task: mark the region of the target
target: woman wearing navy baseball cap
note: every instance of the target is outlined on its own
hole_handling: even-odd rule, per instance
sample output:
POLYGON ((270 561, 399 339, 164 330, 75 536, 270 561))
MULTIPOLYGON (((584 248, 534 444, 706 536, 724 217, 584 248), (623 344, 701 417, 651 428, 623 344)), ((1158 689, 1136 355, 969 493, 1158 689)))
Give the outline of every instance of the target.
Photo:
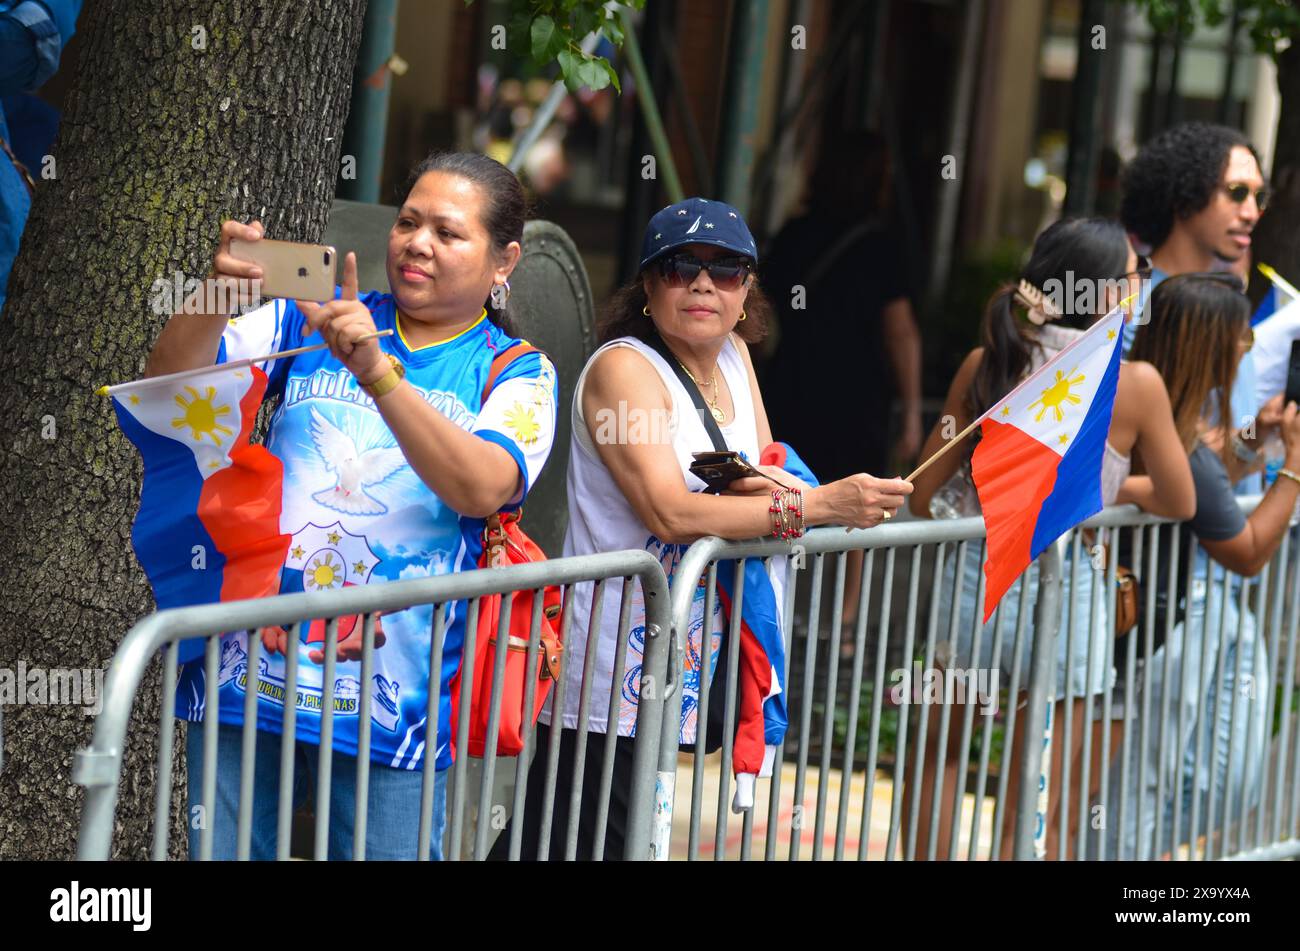
MULTIPOLYGON (((645 548, 660 559, 669 575, 691 542, 708 535, 742 540, 767 535, 792 539, 814 524, 869 528, 893 516, 913 487, 908 482, 859 473, 821 487, 787 446, 774 444, 748 347, 764 337, 772 307, 756 284, 757 248, 738 210, 722 202, 694 197, 662 209, 648 222, 637 277, 614 295, 599 324, 600 348, 592 355, 578 381, 573 406, 568 486, 570 519, 564 546, 565 555, 645 548), (734 480, 718 495, 689 470, 693 453, 722 449, 738 452, 765 474, 734 480)), ((591 631, 598 639, 585 727, 589 732, 618 734, 603 856, 612 859, 622 855, 645 616, 640 590, 633 592, 624 667, 612 676, 619 647, 620 582, 613 582, 591 631), (615 683, 621 695, 611 704, 615 683)), ((577 858, 592 856, 605 742, 588 741, 580 754, 576 740, 591 601, 590 584, 568 600, 574 615, 566 648, 564 708, 544 711, 536 748, 545 752, 557 716, 561 730, 559 770, 550 854, 560 854, 569 825, 570 779, 583 756, 583 794, 577 817, 577 858)), ((704 588, 697 592, 682 673, 680 743, 695 743, 702 650, 710 649, 709 671, 716 670, 724 623, 720 597, 704 637, 704 588)), ((772 730, 762 731, 767 708, 758 714, 758 737, 743 757, 739 728, 736 742, 737 810, 752 804, 753 779, 772 767, 772 730)), ((529 778, 522 839, 529 849, 541 825, 547 755, 539 752, 529 778)), ((785 578, 785 558, 773 558, 769 572, 779 605, 785 578)), ((810 392, 807 412, 825 412, 810 392)), ((747 717, 743 698, 739 720, 747 717)))

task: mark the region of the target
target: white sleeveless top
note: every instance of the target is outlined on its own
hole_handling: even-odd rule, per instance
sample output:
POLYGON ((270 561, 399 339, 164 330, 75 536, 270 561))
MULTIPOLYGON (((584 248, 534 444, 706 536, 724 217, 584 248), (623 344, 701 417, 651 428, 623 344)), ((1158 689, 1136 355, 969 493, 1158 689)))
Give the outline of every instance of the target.
MULTIPOLYGON (((652 347, 635 337, 621 337, 604 345, 591 356, 579 378, 572 402, 572 434, 567 479, 569 518, 563 549, 564 556, 643 548, 660 560, 671 583, 674 569, 689 546, 662 542, 642 523, 599 456, 582 411, 582 394, 588 372, 599 355, 618 346, 636 350, 656 369, 672 400, 672 408, 667 420, 628 418, 627 412, 597 422, 597 437, 650 440, 650 426, 665 424, 687 488, 693 492, 703 491, 707 485, 688 472, 693 452, 714 450, 712 441, 687 392, 670 365, 652 347)), ((599 622, 587 728, 596 732, 607 732, 613 670, 623 581, 614 578, 606 584, 599 622)), ((728 447, 757 463, 760 450, 747 368, 730 335, 718 356, 718 370, 732 395, 734 418, 719 427, 728 447)), ((565 649, 564 674, 567 684, 562 726, 577 727, 583 667, 594 583, 577 584, 571 601, 573 616, 565 649)), ((645 627, 645 611, 640 584, 635 584, 630 606, 628 647, 620 683, 617 731, 622 736, 634 735, 645 627)), ((680 743, 694 743, 705 591, 701 586, 696 592, 684 661, 680 743)), ((724 625, 721 601, 717 597, 710 627, 711 671, 716 665, 724 625)), ((774 559, 771 572, 780 605, 783 588, 785 559, 774 559)), ((551 724, 551 707, 558 691, 554 691, 539 719, 551 724)))

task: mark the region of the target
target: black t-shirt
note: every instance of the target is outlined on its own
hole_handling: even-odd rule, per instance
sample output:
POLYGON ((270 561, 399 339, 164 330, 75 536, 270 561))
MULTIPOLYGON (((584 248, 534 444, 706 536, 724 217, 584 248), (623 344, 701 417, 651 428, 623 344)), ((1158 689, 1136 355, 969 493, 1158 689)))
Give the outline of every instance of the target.
POLYGON ((878 221, 837 220, 809 214, 786 223, 760 266, 760 283, 774 304, 780 325, 779 347, 762 373, 762 391, 774 439, 789 441, 823 482, 865 470, 880 476, 888 453, 889 406, 895 388, 882 331, 882 310, 888 303, 910 295, 901 237, 878 221), (794 307, 795 287, 803 287, 801 310, 794 307))

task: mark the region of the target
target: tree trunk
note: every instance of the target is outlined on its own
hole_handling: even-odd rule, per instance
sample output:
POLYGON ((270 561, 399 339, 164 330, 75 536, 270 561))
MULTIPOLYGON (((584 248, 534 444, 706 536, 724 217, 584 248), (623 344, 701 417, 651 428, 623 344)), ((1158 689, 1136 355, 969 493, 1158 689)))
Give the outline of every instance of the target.
MULTIPOLYGON (((1267 212, 1262 216, 1254 234, 1253 260, 1271 265, 1293 284, 1300 284, 1300 238, 1295 225, 1300 218, 1300 37, 1277 57, 1277 76, 1281 105, 1271 179, 1274 196, 1267 212)), ((1267 281, 1257 274, 1252 276, 1253 296, 1257 301, 1266 290, 1267 281)))
MULTIPOLYGON (((147 352, 166 319, 149 308, 155 280, 207 274, 222 218, 262 218, 270 238, 315 241, 323 233, 333 193, 366 0, 261 0, 255 3, 202 0, 91 0, 78 23, 83 53, 55 152, 55 179, 41 183, 8 288, 8 303, 0 323, 0 416, 7 426, 0 466, 0 554, 4 608, 0 631, 0 668, 105 668, 123 634, 152 608, 151 592, 131 550, 130 533, 139 498, 140 468, 136 452, 119 432, 108 400, 94 394, 96 385, 139 377, 147 352)), ((4 715, 4 767, 0 777, 0 859, 72 857, 82 796, 70 778, 73 751, 88 744, 92 722, 80 706, 9 706, 4 715)), ((135 702, 116 816, 114 857, 146 858, 151 840, 160 679, 156 664, 135 702)), ((175 762, 171 853, 184 853, 183 774, 175 762)))

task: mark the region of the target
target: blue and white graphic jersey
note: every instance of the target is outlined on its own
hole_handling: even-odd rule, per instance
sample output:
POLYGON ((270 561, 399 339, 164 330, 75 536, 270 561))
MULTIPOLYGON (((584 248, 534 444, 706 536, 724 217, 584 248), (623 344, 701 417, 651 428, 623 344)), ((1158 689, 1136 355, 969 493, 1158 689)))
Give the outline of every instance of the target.
MULTIPOLYGON (((281 593, 310 592, 474 569, 481 554, 483 519, 463 517, 444 504, 414 472, 374 404, 349 371, 325 349, 263 365, 269 377, 268 393, 282 397, 272 418, 267 446, 285 466, 281 531, 292 537, 282 573, 281 593)), ((481 397, 494 356, 517 342, 483 316, 472 326, 452 339, 414 349, 405 342, 391 294, 370 292, 361 296, 379 329, 395 330, 378 343, 404 363, 407 381, 431 405, 460 427, 508 450, 523 476, 523 490, 506 509, 520 506, 550 453, 556 425, 556 375, 551 362, 536 352, 516 359, 499 377, 485 405, 481 397)), ((375 648, 372 680, 361 684, 360 661, 335 664, 333 747, 356 755, 361 691, 371 693, 372 760, 398 768, 421 769, 425 753, 433 608, 425 606, 382 616, 385 643, 375 648)), ((277 300, 230 322, 219 347, 218 363, 323 342, 318 332, 308 335, 304 314, 290 301, 277 300)), ((323 649, 324 622, 303 625, 298 646, 297 735, 302 741, 319 741, 323 667, 308 656, 323 649)), ((248 648, 246 631, 222 637, 218 718, 224 723, 242 725, 248 648)), ((464 602, 447 606, 436 768, 450 766, 448 683, 460 666, 465 624, 464 602)), ((258 729, 280 733, 286 688, 284 656, 260 651, 258 729)), ((178 685, 177 716, 196 721, 204 717, 204 673, 201 659, 184 665, 178 685)), ((339 639, 346 637, 356 620, 340 620, 339 639)))

